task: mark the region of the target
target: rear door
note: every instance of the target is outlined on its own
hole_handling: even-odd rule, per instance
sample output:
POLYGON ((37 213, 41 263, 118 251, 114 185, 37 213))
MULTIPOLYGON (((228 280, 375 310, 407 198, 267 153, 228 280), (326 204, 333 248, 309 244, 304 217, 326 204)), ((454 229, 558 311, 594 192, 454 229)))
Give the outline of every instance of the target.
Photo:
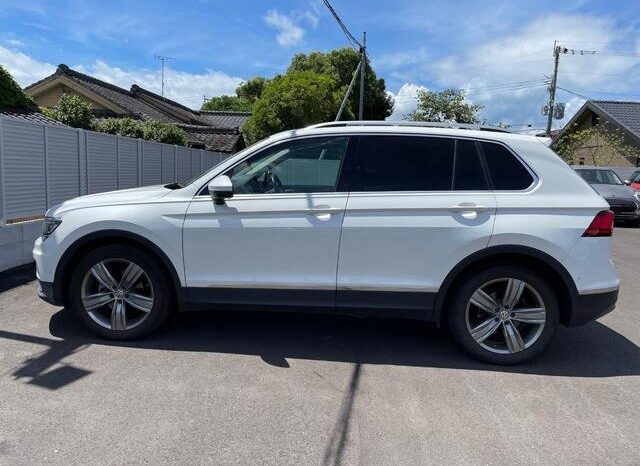
POLYGON ((445 276, 457 263, 470 254, 486 247, 490 239, 495 218, 496 202, 488 183, 476 142, 470 139, 411 135, 366 135, 359 138, 351 189, 344 216, 338 265, 337 302, 338 307, 374 307, 388 309, 429 309, 445 276))

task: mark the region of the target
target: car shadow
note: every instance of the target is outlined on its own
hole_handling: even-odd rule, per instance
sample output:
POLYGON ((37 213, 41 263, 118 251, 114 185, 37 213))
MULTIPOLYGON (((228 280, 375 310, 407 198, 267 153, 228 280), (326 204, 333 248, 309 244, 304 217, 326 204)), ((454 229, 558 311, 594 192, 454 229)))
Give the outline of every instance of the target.
POLYGON ((408 320, 360 318, 306 314, 231 312, 193 312, 176 314, 157 332, 145 339, 132 342, 117 342, 97 338, 69 312, 63 309, 53 315, 50 321, 50 333, 61 339, 53 344, 49 360, 69 354, 86 345, 106 345, 145 349, 251 355, 257 356, 270 365, 287 368, 290 359, 317 360, 353 363, 491 371, 511 373, 579 377, 607 377, 640 375, 640 348, 633 342, 599 322, 592 322, 581 327, 569 329, 560 327, 551 346, 543 355, 528 363, 516 366, 504 367, 485 364, 471 359, 456 346, 448 332, 428 324, 408 320))

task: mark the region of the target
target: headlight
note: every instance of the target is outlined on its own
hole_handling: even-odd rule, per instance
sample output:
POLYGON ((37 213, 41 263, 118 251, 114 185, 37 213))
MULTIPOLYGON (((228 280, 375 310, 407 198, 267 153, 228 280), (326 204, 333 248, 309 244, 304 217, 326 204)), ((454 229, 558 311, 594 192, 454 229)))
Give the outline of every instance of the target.
POLYGON ((42 238, 43 240, 52 234, 62 221, 61 219, 56 217, 50 216, 45 216, 43 223, 42 230, 42 238))
POLYGON ((634 196, 636 200, 640 201, 640 191, 635 191, 634 194, 634 196))

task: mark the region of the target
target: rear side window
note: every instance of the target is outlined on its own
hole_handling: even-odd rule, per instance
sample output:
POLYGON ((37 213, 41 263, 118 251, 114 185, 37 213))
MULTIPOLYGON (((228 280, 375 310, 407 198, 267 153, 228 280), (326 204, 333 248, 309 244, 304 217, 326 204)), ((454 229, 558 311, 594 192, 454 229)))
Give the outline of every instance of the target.
POLYGON ((360 141, 352 185, 352 191, 442 191, 451 190, 454 158, 454 139, 405 136, 363 136, 360 141))
POLYGON ((523 190, 528 188, 534 181, 533 177, 518 159, 507 149, 502 145, 486 142, 480 142, 482 147, 492 181, 494 190, 523 190))
POLYGON ((358 155, 353 178, 352 191, 415 191, 488 190, 488 185, 474 141, 448 138, 402 136, 362 136, 358 151, 358 155))

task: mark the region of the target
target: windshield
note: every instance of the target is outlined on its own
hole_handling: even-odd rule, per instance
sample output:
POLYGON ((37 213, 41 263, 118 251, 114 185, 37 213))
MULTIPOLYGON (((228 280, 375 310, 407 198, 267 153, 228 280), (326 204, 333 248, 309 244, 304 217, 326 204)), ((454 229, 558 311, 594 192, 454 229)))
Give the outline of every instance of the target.
POLYGON ((578 172, 581 177, 590 184, 622 185, 623 184, 619 177, 612 170, 594 169, 579 169, 578 172))

